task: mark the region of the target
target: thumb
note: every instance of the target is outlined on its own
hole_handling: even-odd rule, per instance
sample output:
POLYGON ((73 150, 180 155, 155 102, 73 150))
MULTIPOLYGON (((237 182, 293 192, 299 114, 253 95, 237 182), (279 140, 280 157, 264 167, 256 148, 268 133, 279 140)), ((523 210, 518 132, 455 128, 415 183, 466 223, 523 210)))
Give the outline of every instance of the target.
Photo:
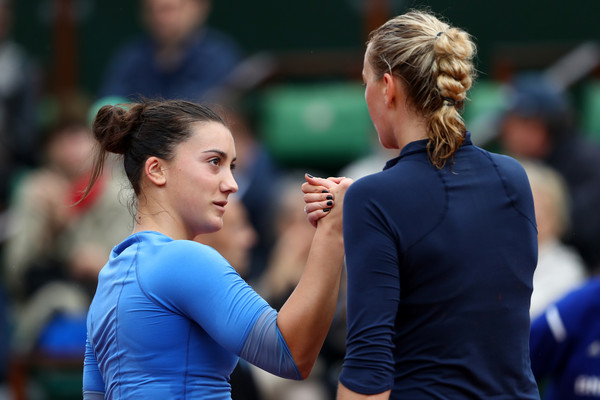
POLYGON ((340 183, 344 180, 350 178, 342 177, 328 177, 327 179, 332 181, 338 184, 340 183))
POLYGON ((318 177, 315 177, 307 173, 306 172, 305 177, 306 181, 310 184, 316 186, 322 186, 328 189, 335 186, 336 184, 330 180, 318 177))

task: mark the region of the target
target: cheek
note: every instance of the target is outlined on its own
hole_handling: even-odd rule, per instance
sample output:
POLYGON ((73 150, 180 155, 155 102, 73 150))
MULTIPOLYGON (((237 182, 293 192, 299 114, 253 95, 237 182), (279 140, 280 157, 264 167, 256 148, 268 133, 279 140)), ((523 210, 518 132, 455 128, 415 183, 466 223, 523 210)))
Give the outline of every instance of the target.
POLYGON ((181 177, 180 184, 184 186, 184 191, 185 189, 198 192, 209 192, 215 185, 214 181, 210 172, 202 168, 198 168, 197 166, 193 165, 189 165, 179 171, 181 177))
POLYGON ((369 110, 370 114, 374 108, 374 94, 372 88, 369 86, 368 85, 365 91, 365 101, 369 110))
POLYGON ((385 133, 385 124, 382 115, 381 104, 378 104, 377 100, 372 92, 366 91, 365 97, 367 104, 368 109, 371 119, 379 138, 379 140, 384 147, 385 147, 387 139, 385 133))
POLYGON ((207 180, 205 176, 190 174, 185 174, 184 171, 179 171, 181 172, 176 182, 174 190, 180 198, 180 200, 189 211, 199 210, 203 210, 204 206, 203 204, 212 191, 212 186, 209 180, 207 180))
POLYGON ((376 104, 373 99, 373 95, 368 89, 365 93, 365 99, 370 117, 376 129, 379 121, 378 114, 379 116, 378 110, 376 104))
POLYGON ((367 86, 365 93, 365 99, 369 113, 374 124, 377 125, 379 124, 385 107, 383 98, 381 94, 378 89, 372 86, 367 86))

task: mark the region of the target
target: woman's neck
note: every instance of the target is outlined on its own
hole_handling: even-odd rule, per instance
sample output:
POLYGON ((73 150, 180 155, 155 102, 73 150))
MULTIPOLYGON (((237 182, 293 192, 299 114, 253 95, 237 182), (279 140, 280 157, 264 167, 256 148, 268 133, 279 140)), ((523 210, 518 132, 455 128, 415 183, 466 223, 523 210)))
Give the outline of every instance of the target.
POLYGON ((408 143, 428 138, 427 124, 424 118, 413 113, 405 113, 405 114, 396 118, 396 122, 394 125, 394 134, 399 150, 402 150, 408 143))
POLYGON ((164 234, 176 240, 179 239, 191 239, 193 235, 191 235, 187 232, 182 223, 176 218, 173 215, 169 210, 157 204, 145 204, 139 206, 136 215, 134 228, 133 232, 136 233, 142 231, 156 231, 164 234))

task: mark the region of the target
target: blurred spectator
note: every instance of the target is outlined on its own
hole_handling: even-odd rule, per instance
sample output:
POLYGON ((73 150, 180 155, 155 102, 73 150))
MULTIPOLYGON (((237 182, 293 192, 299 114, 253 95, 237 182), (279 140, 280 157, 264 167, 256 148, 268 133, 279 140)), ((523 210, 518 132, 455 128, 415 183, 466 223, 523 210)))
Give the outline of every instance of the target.
POLYGON ((8 298, 6 289, 4 283, 0 287, 0 399, 4 399, 3 394, 7 386, 8 369, 10 352, 10 341, 11 329, 9 317, 10 309, 10 299, 8 298))
POLYGON ((240 61, 241 53, 236 43, 224 33, 208 28, 205 23, 209 13, 211 4, 210 0, 140 0, 143 20, 147 29, 147 33, 125 44, 116 54, 110 63, 99 97, 120 96, 129 98, 139 96, 171 99, 175 98, 198 101, 210 90, 215 90, 226 81, 240 61))
MULTIPOLYGON (((269 258, 267 266, 261 278, 258 289, 262 296, 276 309, 280 309, 298 283, 304 269, 312 241, 315 229, 307 220, 302 193, 300 189, 302 182, 289 177, 281 180, 278 184, 278 201, 271 215, 275 223, 275 235, 277 239, 269 258)), ((302 177, 303 173, 297 172, 298 177, 302 177)))
POLYGON ((36 72, 31 61, 23 48, 13 41, 11 37, 12 13, 12 5, 10 0, 0 0, 0 212, 6 207, 16 173, 22 168, 31 166, 34 162, 38 143, 37 112, 38 81, 36 72))
POLYGON ((219 231, 212 233, 199 235, 194 239, 199 242, 212 247, 220 253, 242 277, 246 276, 250 262, 250 252, 256 243, 258 238, 256 232, 251 225, 245 207, 237 194, 230 197, 226 209, 223 221, 223 226, 219 231))
POLYGON ((566 182, 571 200, 571 229, 566 235, 566 241, 577 249, 590 269, 597 269, 600 264, 600 214, 597 209, 600 202, 600 148, 578 132, 574 122, 572 110, 565 94, 556 89, 553 84, 541 75, 527 74, 516 79, 513 85, 509 108, 502 120, 500 136, 500 143, 505 152, 518 158, 525 158, 541 160, 559 172, 566 182))
MULTIPOLYGON (((247 109, 239 102, 231 102, 225 108, 223 113, 229 125, 235 141, 237 160, 236 164, 235 177, 239 187, 237 195, 243 203, 248 213, 249 219, 258 236, 257 241, 252 250, 250 265, 245 277, 251 284, 259 280, 266 265, 275 240, 274 222, 273 213, 267 211, 277 209, 277 198, 281 192, 277 183, 281 177, 282 173, 281 169, 276 165, 253 129, 253 122, 247 109)), ((298 197, 302 197, 299 190, 301 183, 296 188, 298 197)))
POLYGON ((386 164, 386 162, 398 156, 399 154, 398 150, 392 149, 384 149, 379 143, 375 135, 371 135, 376 138, 377 142, 373 142, 371 151, 366 155, 351 162, 342 168, 338 176, 344 176, 356 180, 367 175, 379 172, 383 170, 386 164))
POLYGON ((530 343, 532 370, 540 385, 544 400, 561 400, 594 399, 600 398, 600 278, 592 278, 582 286, 571 292, 548 309, 532 323, 530 343))
POLYGON ((126 207, 119 203, 120 186, 117 172, 114 177, 108 172, 101 177, 97 190, 81 202, 77 202, 88 182, 91 164, 91 152, 94 141, 89 127, 84 121, 68 120, 59 123, 49 131, 44 148, 45 159, 42 166, 25 177, 16 191, 14 202, 10 206, 9 236, 5 249, 5 273, 17 304, 16 316, 15 351, 22 353, 28 353, 34 350, 42 337, 50 339, 48 351, 57 350, 51 346, 65 346, 70 351, 82 352, 85 341, 73 343, 53 341, 62 337, 43 330, 47 328, 60 331, 60 326, 52 323, 63 318, 64 326, 83 323, 81 332, 85 340, 85 327, 84 316, 96 285, 98 272, 107 260, 112 247, 127 236, 132 228, 131 217, 126 207), (76 316, 75 322, 68 316, 76 316))
MULTIPOLYGON (((271 252, 266 269, 257 285, 257 289, 273 308, 279 309, 295 288, 304 269, 315 230, 307 220, 304 210, 304 203, 301 189, 303 172, 292 172, 285 177, 281 178, 277 185, 278 189, 277 202, 271 215, 275 223, 275 235, 277 239, 271 252)), ((311 376, 304 382, 285 380, 259 370, 255 372, 266 400, 324 400, 335 397, 333 391, 337 383, 337 373, 344 355, 345 337, 345 309, 342 302, 345 297, 343 281, 340 290, 340 299, 332 325, 311 376), (334 375, 329 382, 332 371, 334 375)))
MULTIPOLYGON (((257 243, 257 235, 250 223, 247 212, 243 204, 238 199, 237 195, 232 195, 229 199, 223 219, 223 227, 219 231, 209 234, 198 235, 194 240, 212 247, 220 253, 242 277, 245 277, 250 265, 252 248, 257 243)), ((230 378, 232 400, 257 400, 261 399, 253 374, 259 370, 244 360, 240 359, 230 378)))
POLYGON ((568 196, 567 189, 560 175, 549 167, 539 162, 522 162, 528 176, 532 188, 538 232, 538 263, 533 278, 533 291, 531 299, 530 314, 532 319, 536 317, 550 305, 581 284, 586 278, 586 269, 583 261, 577 251, 561 242, 561 238, 568 228, 569 222, 568 196))

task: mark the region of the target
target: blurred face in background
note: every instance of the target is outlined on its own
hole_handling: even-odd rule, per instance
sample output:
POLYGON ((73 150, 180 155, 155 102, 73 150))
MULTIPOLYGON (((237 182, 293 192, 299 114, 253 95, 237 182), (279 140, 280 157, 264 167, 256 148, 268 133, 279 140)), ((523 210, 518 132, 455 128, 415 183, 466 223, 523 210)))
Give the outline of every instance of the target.
POLYGON ((246 274, 250 263, 251 251, 257 241, 257 234, 250 223, 248 217, 245 207, 238 199, 231 197, 226 207, 226 211, 223 220, 223 228, 214 233, 198 235, 194 240, 212 247, 222 255, 242 277, 246 274))
POLYGON ((542 243, 549 239, 555 239, 560 237, 561 232, 561 228, 559 224, 556 207, 552 194, 541 185, 533 185, 532 188, 536 218, 536 222, 538 230, 538 239, 540 243, 542 243))
POLYGON ((143 16, 146 24, 157 42, 164 46, 171 46, 182 42, 198 27, 203 24, 207 16, 209 8, 209 4, 208 0, 143 0, 143 16))
POLYGON ((91 168, 93 159, 92 152, 95 142, 91 130, 85 126, 81 125, 72 125, 61 129, 60 131, 54 133, 52 138, 49 142, 46 151, 48 162, 62 173, 69 178, 75 178, 82 174, 87 172, 91 168))
POLYGON ((531 164, 524 160, 523 164, 529 177, 534 203, 538 233, 538 239, 540 244, 547 241, 560 240, 569 227, 570 223, 569 212, 569 201, 568 189, 562 177, 554 170, 544 165, 531 164))
POLYGON ((551 149, 550 137, 545 125, 542 121, 536 118, 529 118, 513 114, 506 117, 503 122, 501 128, 501 144, 505 151, 510 155, 523 158, 542 159, 548 155, 551 149))

